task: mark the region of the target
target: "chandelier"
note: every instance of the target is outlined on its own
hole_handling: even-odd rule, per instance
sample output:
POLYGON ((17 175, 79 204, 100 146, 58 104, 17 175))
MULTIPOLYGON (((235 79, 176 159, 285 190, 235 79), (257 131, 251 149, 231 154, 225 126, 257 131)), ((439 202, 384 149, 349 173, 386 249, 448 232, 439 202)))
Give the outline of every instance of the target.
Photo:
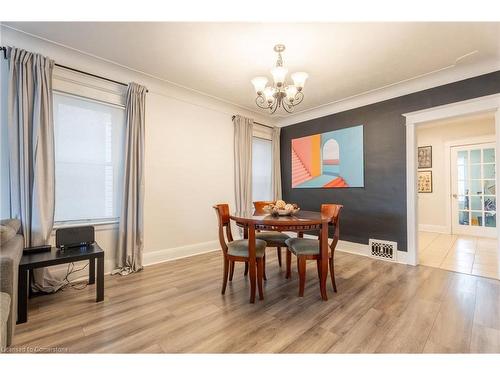
POLYGON ((288 113, 292 113, 295 106, 301 103, 304 97, 303 90, 305 82, 309 75, 304 72, 297 72, 290 75, 294 83, 293 85, 287 85, 286 81, 287 69, 283 67, 283 61, 281 53, 285 50, 285 46, 281 44, 274 45, 274 50, 278 55, 275 67, 271 71, 275 85, 267 86, 268 81, 267 77, 261 76, 251 80, 257 95, 255 101, 258 107, 269 110, 271 114, 275 113, 277 109, 281 107, 288 113))

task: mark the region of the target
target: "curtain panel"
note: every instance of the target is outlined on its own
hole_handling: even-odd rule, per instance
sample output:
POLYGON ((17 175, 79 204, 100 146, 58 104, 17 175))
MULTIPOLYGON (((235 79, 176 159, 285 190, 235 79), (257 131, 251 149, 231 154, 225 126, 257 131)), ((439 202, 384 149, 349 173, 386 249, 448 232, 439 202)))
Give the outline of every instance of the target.
POLYGON ((233 120, 234 128, 234 165, 235 187, 235 202, 237 211, 252 210, 252 147, 253 125, 253 120, 239 115, 236 115, 233 120))
POLYGON ((117 269, 112 272, 124 275, 142 270, 143 266, 144 228, 143 218, 144 214, 144 164, 145 142, 145 109, 147 88, 135 83, 129 83, 126 100, 126 130, 122 208, 119 227, 119 240, 117 254, 117 269))
MULTIPOLYGON (((42 55, 15 48, 9 46, 7 53, 9 67, 8 90, 8 117, 10 188, 11 217, 21 219, 25 247, 44 245, 48 242, 54 224, 55 194, 55 165, 52 96, 52 76, 54 61, 42 55)), ((63 286, 63 281, 55 279, 47 269, 34 270, 34 282, 31 287, 36 291, 54 292, 63 286)))
POLYGON ((281 166, 280 159, 280 136, 281 128, 275 126, 272 130, 272 166, 272 185, 273 199, 274 201, 283 199, 282 198, 281 166))

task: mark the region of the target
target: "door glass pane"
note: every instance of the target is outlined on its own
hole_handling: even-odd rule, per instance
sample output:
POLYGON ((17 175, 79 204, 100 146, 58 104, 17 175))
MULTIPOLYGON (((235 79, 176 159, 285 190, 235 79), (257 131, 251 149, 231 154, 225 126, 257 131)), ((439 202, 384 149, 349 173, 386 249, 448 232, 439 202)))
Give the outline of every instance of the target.
POLYGON ((480 179, 481 177, 481 165, 479 164, 473 164, 470 166, 470 170, 471 178, 474 179, 480 179))
POLYGON ((467 156, 468 152, 466 151, 458 151, 457 156, 457 165, 466 165, 467 163, 467 156))
POLYGON ((459 211, 459 224, 462 225, 469 225, 469 212, 467 211, 459 211))
POLYGON ((473 226, 482 226, 482 212, 480 211, 471 211, 471 221, 470 225, 473 226))
POLYGON ((475 195, 481 195, 482 193, 482 187, 481 180, 471 180, 471 187, 470 194, 475 195))
POLYGON ((467 196, 459 196, 458 199, 458 206, 459 210, 468 210, 469 208, 469 197, 467 196))
POLYGON ((458 194, 461 195, 465 195, 469 194, 467 180, 464 180, 460 181, 459 179, 458 184, 458 194))
POLYGON ((482 197, 480 196, 472 196, 471 199, 471 209, 474 210, 482 210, 482 197))
POLYGON ((496 197, 494 196, 485 196, 484 199, 484 210, 487 211, 496 211, 496 197))
POLYGON ((485 215, 485 226, 488 227, 496 227, 496 213, 492 213, 486 212, 485 215))
POLYGON ((484 149, 483 152, 483 163, 494 163, 495 161, 495 150, 492 148, 488 148, 490 149, 484 149))
POLYGON ((470 152, 471 164, 476 163, 481 163, 481 150, 471 150, 470 152))
POLYGON ((467 165, 459 165, 458 168, 458 174, 457 176, 458 180, 468 180, 468 169, 467 165))
POLYGON ((483 165, 483 178, 486 179, 495 179, 495 164, 487 164, 483 165))
POLYGON ((495 184, 495 180, 485 180, 484 183, 484 193, 487 194, 495 195, 496 193, 495 184))

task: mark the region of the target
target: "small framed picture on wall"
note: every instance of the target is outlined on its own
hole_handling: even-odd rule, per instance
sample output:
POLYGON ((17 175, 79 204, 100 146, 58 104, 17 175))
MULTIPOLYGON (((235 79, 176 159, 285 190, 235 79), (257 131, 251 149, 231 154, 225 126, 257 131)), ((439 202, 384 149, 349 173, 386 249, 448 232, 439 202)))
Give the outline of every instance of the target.
POLYGON ((425 146, 421 147, 418 147, 418 169, 431 168, 432 168, 432 146, 425 146))
POLYGON ((418 193, 432 193, 432 171, 418 171, 418 193))

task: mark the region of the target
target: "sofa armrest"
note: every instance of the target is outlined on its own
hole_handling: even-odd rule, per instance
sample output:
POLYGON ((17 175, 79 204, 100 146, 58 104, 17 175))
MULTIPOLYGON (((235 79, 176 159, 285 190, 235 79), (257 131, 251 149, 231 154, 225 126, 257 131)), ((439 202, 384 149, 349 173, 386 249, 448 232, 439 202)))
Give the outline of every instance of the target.
POLYGON ((0 292, 6 293, 10 295, 14 294, 13 293, 14 279, 14 259, 7 257, 0 257, 0 292))

